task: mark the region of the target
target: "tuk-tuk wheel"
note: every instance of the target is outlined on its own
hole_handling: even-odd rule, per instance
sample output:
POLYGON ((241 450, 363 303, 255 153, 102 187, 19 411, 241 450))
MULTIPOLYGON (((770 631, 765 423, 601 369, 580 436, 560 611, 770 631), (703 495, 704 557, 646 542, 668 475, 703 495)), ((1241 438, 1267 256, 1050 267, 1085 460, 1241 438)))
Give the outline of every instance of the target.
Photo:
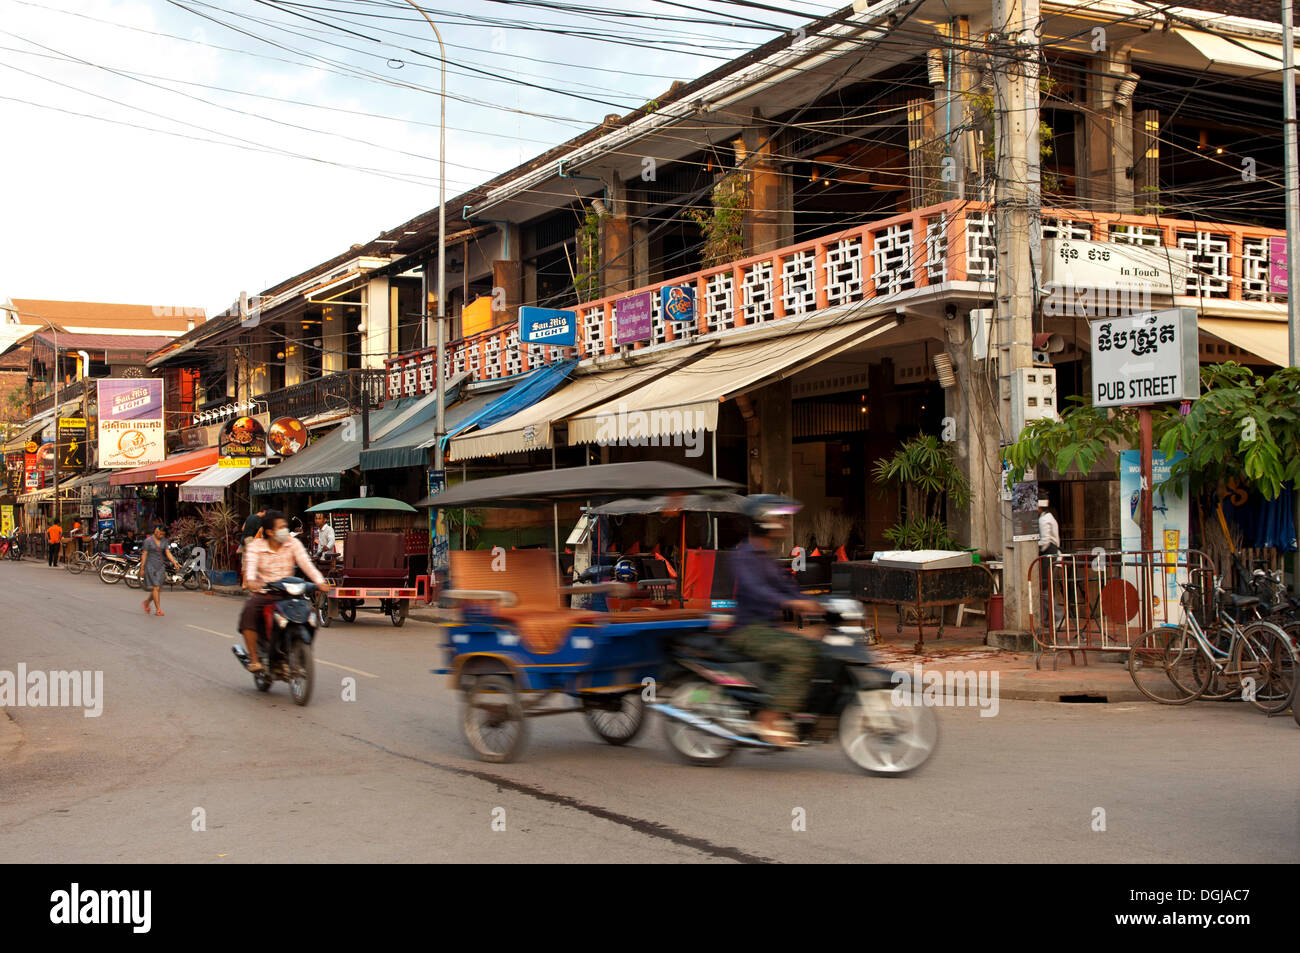
POLYGON ((408 617, 409 600, 405 599, 393 600, 390 609, 390 618, 394 627, 401 627, 408 617))
POLYGON ((336 600, 330 598, 322 594, 318 593, 319 598, 315 599, 320 627, 325 628, 330 626, 333 613, 336 607, 336 600))
POLYGON ((490 763, 505 763, 515 760, 524 747, 527 731, 521 702, 513 679, 506 675, 482 675, 467 680, 462 701, 462 728, 465 738, 480 760, 490 763))
POLYGON ((340 603, 340 617, 346 622, 350 624, 355 622, 357 609, 355 600, 342 600, 340 603))
POLYGON ((588 725, 599 738, 612 745, 624 745, 635 739, 640 733, 645 723, 645 706, 639 691, 632 691, 613 698, 583 698, 584 712, 588 725))

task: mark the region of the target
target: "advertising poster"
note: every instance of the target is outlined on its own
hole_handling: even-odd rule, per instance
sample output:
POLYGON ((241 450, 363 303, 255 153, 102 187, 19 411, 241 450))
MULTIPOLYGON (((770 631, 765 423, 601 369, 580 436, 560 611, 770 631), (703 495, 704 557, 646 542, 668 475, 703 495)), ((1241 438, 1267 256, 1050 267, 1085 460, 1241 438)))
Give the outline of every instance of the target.
MULTIPOLYGON (((430 507, 429 512, 430 552, 429 574, 440 574, 444 578, 449 565, 448 541, 446 520, 442 510, 430 507)), ((445 487, 445 471, 430 469, 428 473, 428 493, 432 495, 441 492, 445 487)))
POLYGON ((11 505, 0 506, 0 535, 7 537, 12 535, 15 529, 14 516, 14 507, 11 505))
POLYGON ((621 346, 651 339, 652 325, 652 292, 645 292, 619 299, 615 303, 615 344, 621 346))
POLYGON ((255 459, 267 457, 267 435, 260 422, 252 416, 241 416, 230 421, 222 429, 219 440, 219 456, 222 461, 236 461, 245 466, 255 459))
POLYGON ((1013 541, 1035 541, 1039 540, 1038 509, 1039 490, 1038 481, 1022 481, 1013 485, 1011 504, 1013 541))
POLYGON ((42 489, 42 472, 40 468, 39 457, 40 446, 32 439, 26 445, 24 453, 24 470, 23 491, 27 492, 42 489))
POLYGON ((24 485, 25 455, 23 450, 5 453, 5 488, 8 495, 17 495, 23 492, 24 485))
POLYGON ((98 466, 102 469, 122 469, 163 462, 166 455, 165 442, 163 380, 109 378, 97 381, 98 405, 98 466))
POLYGON ((292 456, 307 446, 309 440, 307 429, 299 419, 292 417, 281 417, 273 421, 267 433, 267 438, 270 448, 277 454, 282 457, 292 456))
POLYGON ((550 309, 525 306, 519 308, 520 340, 525 343, 543 344, 557 346, 576 346, 577 315, 575 311, 550 309))
POLYGON ((79 474, 86 469, 86 444, 88 433, 86 419, 75 418, 59 418, 57 436, 59 468, 62 473, 79 474))
POLYGON ((697 317, 696 306, 696 288, 691 285, 675 285, 661 288, 661 310, 665 319, 673 322, 694 323, 697 317))
MULTIPOLYGON (((1185 482, 1181 498, 1171 487, 1165 492, 1160 491, 1161 484, 1169 477, 1171 463, 1181 458, 1181 453, 1168 461, 1158 449, 1153 451, 1152 465, 1153 483, 1153 546, 1165 553, 1163 579, 1153 605, 1153 618, 1163 620, 1167 610, 1169 622, 1181 622, 1179 582, 1187 579, 1176 571, 1178 550, 1187 549, 1190 526, 1190 502, 1185 482)), ((1120 453, 1120 516, 1122 549, 1135 552, 1141 550, 1141 492, 1140 451, 1127 450, 1120 453)), ((1125 572, 1133 576, 1128 581, 1141 589, 1135 568, 1125 572)))

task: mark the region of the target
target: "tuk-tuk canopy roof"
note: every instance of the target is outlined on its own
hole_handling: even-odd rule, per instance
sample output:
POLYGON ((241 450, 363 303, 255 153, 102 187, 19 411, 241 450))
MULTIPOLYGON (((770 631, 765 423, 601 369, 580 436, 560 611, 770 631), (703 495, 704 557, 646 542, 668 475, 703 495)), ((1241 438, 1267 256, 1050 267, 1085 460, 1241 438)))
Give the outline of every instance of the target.
POLYGON ((540 505, 566 500, 609 499, 635 494, 663 494, 665 490, 730 492, 738 488, 736 484, 681 465, 659 461, 648 461, 597 465, 551 470, 542 470, 466 482, 422 499, 416 506, 445 508, 467 506, 517 506, 540 505))
POLYGON ((744 497, 730 493, 705 494, 691 493, 676 495, 662 495, 645 498, 636 497, 620 499, 593 507, 588 512, 597 515, 630 515, 675 512, 701 512, 719 514, 743 514, 744 497))
POLYGON ((402 501, 391 498, 381 497, 361 497, 327 501, 307 509, 306 513, 325 512, 417 512, 415 508, 402 501))

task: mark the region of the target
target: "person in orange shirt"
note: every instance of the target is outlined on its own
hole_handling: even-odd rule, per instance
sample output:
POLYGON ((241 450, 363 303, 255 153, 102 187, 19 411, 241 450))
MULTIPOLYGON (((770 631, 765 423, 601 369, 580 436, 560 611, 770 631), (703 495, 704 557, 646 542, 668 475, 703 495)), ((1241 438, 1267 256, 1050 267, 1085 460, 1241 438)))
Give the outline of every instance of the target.
POLYGON ((58 564, 59 553, 62 536, 62 529, 59 523, 55 522, 50 524, 46 532, 48 547, 47 561, 50 568, 56 568, 58 564))

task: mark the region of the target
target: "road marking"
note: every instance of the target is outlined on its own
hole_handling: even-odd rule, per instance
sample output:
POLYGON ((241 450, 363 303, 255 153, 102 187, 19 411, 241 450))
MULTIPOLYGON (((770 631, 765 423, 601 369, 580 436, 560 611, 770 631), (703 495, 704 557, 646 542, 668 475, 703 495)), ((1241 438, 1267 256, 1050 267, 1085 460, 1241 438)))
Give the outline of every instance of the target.
POLYGON ((327 661, 317 658, 316 661, 320 664, 336 668, 371 678, 379 678, 380 676, 370 673, 327 661))
POLYGON ((209 629, 191 624, 186 624, 187 627, 229 639, 234 639, 234 636, 229 634, 209 629))
MULTIPOLYGON (((378 675, 327 661, 319 658, 314 660, 320 664, 336 668, 366 677, 375 678, 380 678, 378 675)), ((229 639, 234 639, 234 636, 200 626, 186 623, 186 627, 229 639)))

